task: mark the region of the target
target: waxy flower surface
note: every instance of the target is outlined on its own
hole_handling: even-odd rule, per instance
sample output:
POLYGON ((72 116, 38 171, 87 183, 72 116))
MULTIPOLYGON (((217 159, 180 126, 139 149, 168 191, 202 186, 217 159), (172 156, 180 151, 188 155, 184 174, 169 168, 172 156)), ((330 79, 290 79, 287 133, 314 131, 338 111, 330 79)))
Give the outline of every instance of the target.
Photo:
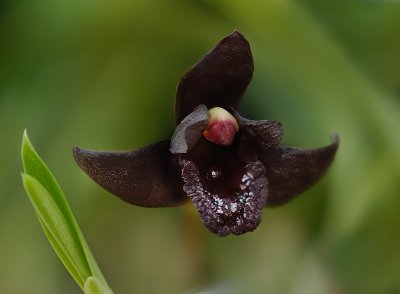
POLYGON ((220 236, 238 235, 255 230, 261 220, 261 215, 264 207, 285 203, 314 184, 324 173, 331 163, 338 147, 338 137, 334 135, 332 144, 318 149, 304 149, 279 145, 283 134, 283 128, 281 122, 268 120, 255 121, 241 117, 236 110, 242 96, 253 75, 253 59, 249 43, 240 33, 235 31, 221 41, 205 56, 183 76, 178 84, 175 103, 176 121, 176 129, 171 139, 157 142, 133 151, 123 152, 103 152, 86 150, 75 147, 73 151, 76 162, 88 175, 102 187, 124 200, 134 205, 146 207, 158 207, 175 206, 191 200, 207 229, 220 236))

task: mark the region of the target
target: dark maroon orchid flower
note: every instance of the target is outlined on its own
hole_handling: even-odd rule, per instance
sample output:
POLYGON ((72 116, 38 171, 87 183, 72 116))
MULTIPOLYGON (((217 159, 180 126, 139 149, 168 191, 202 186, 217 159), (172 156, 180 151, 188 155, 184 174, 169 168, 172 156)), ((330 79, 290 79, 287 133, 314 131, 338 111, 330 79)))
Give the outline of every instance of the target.
POLYGON ((98 184, 123 200, 138 206, 149 207, 162 207, 179 205, 190 199, 200 215, 201 219, 210 231, 220 236, 232 234, 238 235, 254 230, 260 222, 263 207, 285 203, 315 183, 324 173, 332 161, 338 146, 338 137, 334 136, 332 144, 318 149, 303 149, 279 145, 283 134, 283 128, 281 122, 268 120, 254 121, 241 117, 235 110, 253 74, 253 61, 249 42, 238 32, 234 32, 223 40, 184 75, 178 85, 176 97, 176 129, 171 139, 154 143, 134 151, 124 152, 101 152, 85 150, 75 147, 73 151, 75 159, 80 167, 98 184))

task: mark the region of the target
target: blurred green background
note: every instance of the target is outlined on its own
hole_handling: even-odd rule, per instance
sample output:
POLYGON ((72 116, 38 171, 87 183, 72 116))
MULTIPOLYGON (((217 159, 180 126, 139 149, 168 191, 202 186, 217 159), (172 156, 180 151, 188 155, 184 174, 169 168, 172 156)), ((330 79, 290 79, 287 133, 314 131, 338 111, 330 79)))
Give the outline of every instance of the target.
POLYGON ((115 293, 191 293, 199 289, 208 289, 208 293, 364 293, 400 293, 400 1, 368 0, 291 0, 153 1, 137 0, 97 1, 3 0, 0 4, 0 129, 1 133, 0 182, 0 293, 81 293, 56 256, 44 235, 21 184, 20 145, 24 128, 28 129, 33 144, 55 174, 62 187, 102 269, 115 293), (75 145, 91 149, 114 150, 134 149, 161 138, 168 138, 173 130, 173 107, 176 84, 185 70, 234 29, 241 31, 251 43, 255 62, 255 75, 241 106, 241 113, 249 118, 282 120, 285 127, 284 144, 306 147, 318 147, 329 143, 329 134, 339 132, 341 144, 334 164, 322 181, 286 206, 264 210, 262 223, 256 231, 239 237, 218 238, 209 232, 192 213, 192 208, 148 209, 130 206, 96 186, 74 163, 70 149, 75 145))

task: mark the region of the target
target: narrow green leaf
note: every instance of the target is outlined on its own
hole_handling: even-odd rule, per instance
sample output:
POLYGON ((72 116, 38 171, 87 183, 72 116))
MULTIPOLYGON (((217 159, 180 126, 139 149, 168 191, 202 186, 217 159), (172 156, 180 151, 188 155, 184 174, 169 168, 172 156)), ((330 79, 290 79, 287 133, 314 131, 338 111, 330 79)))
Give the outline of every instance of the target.
POLYGON ((106 286, 98 279, 97 278, 92 276, 87 279, 84 286, 84 290, 85 294, 112 294, 112 291, 106 286))
POLYGON ((48 192, 59 206, 61 211, 65 214, 67 218, 72 218, 72 213, 60 187, 56 181, 55 178, 49 169, 43 161, 39 156, 33 147, 29 139, 25 130, 23 137, 21 152, 23 167, 25 173, 30 175, 43 185, 43 186, 48 192))
POLYGON ((23 174, 22 177, 24 186, 33 206, 46 234, 54 249, 68 270, 80 286, 83 288, 84 282, 91 273, 80 245, 73 237, 74 233, 74 229, 70 227, 68 223, 54 200, 49 194, 47 190, 35 179, 29 175, 23 174))
POLYGON ((60 244, 59 243, 53 233, 42 220, 38 215, 39 222, 41 225, 45 233, 47 238, 52 246, 54 250, 66 268, 70 273, 78 285, 81 285, 82 280, 81 276, 76 267, 77 266, 72 263, 70 256, 65 248, 60 244))
POLYGON ((77 232, 85 255, 86 256, 86 260, 91 270, 93 276, 97 278, 105 285, 109 288, 108 284, 99 267, 82 233, 79 229, 77 232))
POLYGON ((44 230, 46 235, 58 256, 78 284, 83 290, 85 282, 90 276, 94 276, 105 288, 109 289, 108 285, 97 264, 83 235, 75 218, 61 189, 50 170, 36 152, 28 138, 26 131, 24 133, 21 151, 22 158, 25 174, 22 175, 24 186, 35 210, 37 216, 44 230))

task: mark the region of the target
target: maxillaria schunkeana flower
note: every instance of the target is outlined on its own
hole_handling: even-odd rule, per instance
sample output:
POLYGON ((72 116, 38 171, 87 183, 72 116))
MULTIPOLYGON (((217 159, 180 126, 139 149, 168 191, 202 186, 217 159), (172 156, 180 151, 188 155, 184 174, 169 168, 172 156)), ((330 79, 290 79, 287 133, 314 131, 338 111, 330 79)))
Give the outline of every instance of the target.
POLYGON ((178 84, 175 103, 176 119, 177 126, 171 139, 157 142, 134 151, 122 152, 102 152, 85 150, 75 147, 73 151, 75 159, 80 167, 95 181, 104 188, 124 200, 134 205, 146 207, 162 207, 179 205, 189 200, 193 203, 206 227, 215 234, 222 236, 233 234, 238 235, 254 230, 260 222, 263 207, 285 203, 315 183, 324 173, 332 161, 338 146, 338 137, 334 135, 332 144, 318 149, 303 149, 279 145, 283 134, 283 128, 281 122, 268 120, 256 121, 241 117, 236 111, 239 102, 253 75, 253 59, 249 43, 240 33, 235 31, 224 39, 184 75, 178 84))

